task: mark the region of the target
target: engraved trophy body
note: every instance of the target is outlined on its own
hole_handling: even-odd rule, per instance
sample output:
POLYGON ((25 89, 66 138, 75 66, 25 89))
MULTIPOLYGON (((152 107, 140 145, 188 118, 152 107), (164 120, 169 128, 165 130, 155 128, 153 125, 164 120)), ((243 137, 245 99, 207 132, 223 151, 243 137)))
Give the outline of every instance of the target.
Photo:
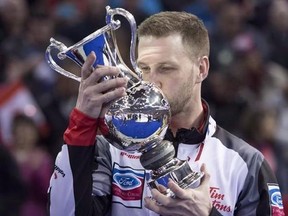
MULTIPOLYGON (((157 188, 159 184, 167 187, 169 177, 176 182, 181 188, 194 187, 204 174, 201 172, 197 172, 192 170, 187 161, 183 161, 175 158, 175 150, 172 143, 163 139, 169 124, 171 116, 169 103, 160 89, 153 84, 142 80, 141 73, 136 64, 135 54, 136 42, 136 23, 132 14, 121 8, 111 9, 108 5, 106 8, 106 26, 102 27, 86 37, 71 47, 67 47, 62 43, 51 38, 50 43, 46 51, 46 59, 51 68, 63 75, 80 82, 81 78, 67 71, 58 65, 54 60, 51 53, 53 49, 57 50, 58 61, 67 57, 72 60, 80 66, 82 66, 90 52, 94 51, 97 57, 94 67, 98 65, 106 65, 115 66, 120 69, 120 76, 125 76, 128 78, 127 95, 114 101, 109 107, 105 115, 105 122, 109 129, 112 138, 113 136, 119 145, 117 147, 125 151, 137 151, 141 153, 140 162, 145 169, 151 170, 148 184, 150 188, 157 188), (120 20, 114 20, 115 15, 124 16, 130 24, 131 30, 130 57, 131 64, 135 72, 129 69, 123 61, 117 46, 115 32, 121 25, 120 20)), ((167 190, 165 195, 173 197, 173 193, 167 190)), ((113 79, 113 77, 105 77, 102 79, 113 79)))

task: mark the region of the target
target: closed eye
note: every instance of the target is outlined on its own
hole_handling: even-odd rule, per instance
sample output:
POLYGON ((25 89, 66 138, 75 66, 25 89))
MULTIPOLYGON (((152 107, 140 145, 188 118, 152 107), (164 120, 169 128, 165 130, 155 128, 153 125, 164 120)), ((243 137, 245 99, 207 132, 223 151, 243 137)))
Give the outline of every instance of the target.
POLYGON ((150 68, 148 67, 139 67, 143 74, 144 73, 149 73, 150 72, 150 68))
POLYGON ((176 69, 174 67, 162 66, 164 67, 160 67, 159 70, 161 73, 171 72, 172 71, 176 69))

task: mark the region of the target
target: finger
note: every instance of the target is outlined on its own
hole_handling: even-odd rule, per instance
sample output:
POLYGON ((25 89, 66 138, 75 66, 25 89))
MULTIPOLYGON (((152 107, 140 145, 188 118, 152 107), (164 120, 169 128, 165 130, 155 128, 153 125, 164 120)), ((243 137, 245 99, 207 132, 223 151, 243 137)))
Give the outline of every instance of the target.
POLYGON ((159 203, 164 206, 173 206, 173 198, 166 196, 168 195, 163 194, 159 191, 156 189, 152 189, 151 192, 153 199, 159 203))
POLYGON ((88 78, 92 71, 93 65, 96 60, 96 55, 93 50, 87 57, 87 58, 82 67, 81 71, 81 75, 82 79, 84 79, 88 78))
POLYGON ((156 201, 151 198, 147 197, 145 197, 144 200, 145 204, 144 204, 146 208, 147 208, 157 213, 161 212, 160 211, 160 205, 156 203, 156 201))
POLYGON ((160 215, 170 216, 174 215, 173 216, 183 215, 184 214, 179 214, 178 210, 180 209, 170 208, 156 202, 153 198, 145 197, 144 200, 145 204, 144 204, 147 209, 149 209, 154 212, 160 215))
POLYGON ((112 91, 117 88, 125 88, 126 90, 127 83, 127 79, 125 78, 114 78, 116 79, 106 80, 102 82, 97 84, 98 85, 93 84, 93 86, 91 83, 90 88, 94 89, 92 91, 99 93, 100 93, 104 94, 110 91, 112 91))
MULTIPOLYGON (((119 87, 121 88, 115 88, 114 90, 104 93, 106 94, 99 95, 96 97, 95 98, 95 103, 99 104, 102 103, 100 104, 108 103, 114 100, 124 96, 126 95, 126 89, 123 87, 119 87)), ((94 98, 90 99, 93 100, 93 99, 94 98)))
MULTIPOLYGON (((105 113, 106 115, 107 111, 109 108, 111 104, 111 102, 107 102, 102 105, 102 109, 100 114, 99 117, 101 118, 105 118, 105 113)), ((107 132, 108 134, 108 131, 107 132)))
MULTIPOLYGON (((117 77, 119 75, 120 71, 117 67, 107 66, 102 66, 100 65, 90 74, 89 79, 86 80, 87 84, 94 84, 100 81, 102 81, 102 78, 106 76, 117 77)), ((107 81, 106 79, 105 81, 107 81)))
POLYGON ((169 179, 168 186, 171 191, 175 194, 175 196, 181 199, 188 199, 189 197, 186 190, 182 188, 173 181, 174 180, 169 179))
POLYGON ((167 190, 168 189, 164 186, 160 184, 157 186, 157 188, 161 193, 165 193, 167 190))

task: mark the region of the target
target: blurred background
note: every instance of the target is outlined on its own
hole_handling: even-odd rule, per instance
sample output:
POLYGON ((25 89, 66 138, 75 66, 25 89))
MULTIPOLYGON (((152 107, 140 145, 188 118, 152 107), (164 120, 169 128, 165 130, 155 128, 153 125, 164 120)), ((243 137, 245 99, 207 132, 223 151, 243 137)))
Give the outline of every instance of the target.
MULTIPOLYGON (((50 43, 49 38, 53 37, 68 46, 75 44, 86 36, 105 25, 105 6, 122 7, 133 14, 138 24, 151 14, 167 10, 187 11, 199 16, 204 22, 209 31, 211 43, 211 67, 209 76, 203 87, 203 98, 209 102, 212 114, 220 126, 239 136, 261 151, 269 162, 279 181, 282 194, 287 198, 288 190, 288 23, 288 0, 113 0, 0 0, 0 215, 44 216, 47 200, 47 190, 56 155, 62 144, 62 135, 67 126, 69 114, 76 102, 78 83, 51 70, 44 58, 45 50, 50 43)), ((130 30, 125 22, 117 32, 118 44, 124 61, 129 65, 130 30)), ((59 62, 66 70, 79 72, 80 68, 71 61, 59 62)))

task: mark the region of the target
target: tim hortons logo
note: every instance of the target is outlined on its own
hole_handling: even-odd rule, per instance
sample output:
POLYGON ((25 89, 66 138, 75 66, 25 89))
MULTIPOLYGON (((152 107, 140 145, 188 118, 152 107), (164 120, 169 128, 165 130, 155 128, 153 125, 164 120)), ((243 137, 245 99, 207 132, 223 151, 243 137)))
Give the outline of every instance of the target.
POLYGON ((225 195, 220 193, 220 188, 214 187, 210 187, 210 196, 212 200, 212 203, 215 208, 220 211, 229 212, 233 211, 232 210, 231 206, 228 206, 223 204, 225 196, 225 195))

